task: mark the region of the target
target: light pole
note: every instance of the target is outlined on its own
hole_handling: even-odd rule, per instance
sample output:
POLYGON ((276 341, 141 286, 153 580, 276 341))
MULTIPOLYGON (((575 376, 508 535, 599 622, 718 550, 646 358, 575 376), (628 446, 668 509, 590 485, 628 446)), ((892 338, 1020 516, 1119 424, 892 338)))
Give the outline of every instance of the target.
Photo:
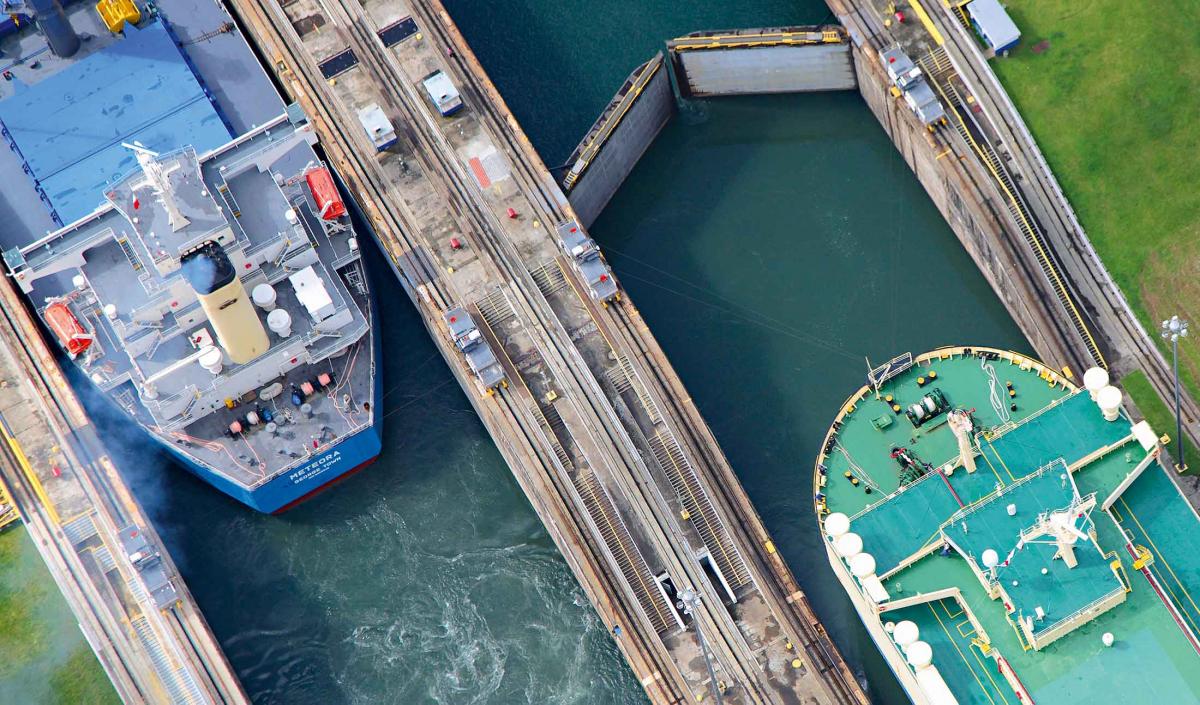
POLYGON ((690 586, 679 593, 680 605, 684 613, 692 616, 698 638, 702 656, 710 678, 710 685, 715 704, 720 705, 722 698, 717 682, 714 669, 709 656, 707 647, 700 624, 700 618, 698 611, 700 604, 700 596, 690 586))
POLYGON ((1180 339, 1188 336, 1188 322, 1173 315, 1169 320, 1162 321, 1162 338, 1170 341, 1172 345, 1174 372, 1175 394, 1175 411, 1177 419, 1177 461, 1176 470, 1180 473, 1186 471, 1187 467, 1184 455, 1181 409, 1181 396, 1179 372, 1178 347, 1180 339))

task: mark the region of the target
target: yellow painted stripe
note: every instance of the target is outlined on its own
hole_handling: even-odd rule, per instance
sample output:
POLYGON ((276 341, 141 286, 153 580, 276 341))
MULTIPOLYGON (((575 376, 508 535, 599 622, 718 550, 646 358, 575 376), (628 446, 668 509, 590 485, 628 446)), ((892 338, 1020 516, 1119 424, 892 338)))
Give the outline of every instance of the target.
POLYGON ((61 526, 61 522, 56 509, 44 489, 40 480, 32 468, 18 441, 11 435, 6 424, 0 421, 0 430, 15 456, 22 470, 33 487, 36 494, 52 520, 56 525, 61 526))
MULTIPOLYGON (((1156 554, 1156 562, 1160 562, 1168 571, 1180 590, 1195 610, 1200 614, 1200 608, 1193 599, 1190 593, 1184 584, 1178 577, 1173 569, 1133 511, 1122 496, 1119 500, 1143 534, 1156 554)), ((1180 608, 1180 612, 1184 613, 1194 630, 1200 633, 1200 629, 1186 609, 1182 609, 1183 603, 1176 597, 1174 592, 1166 581, 1162 583, 1167 589, 1180 608)))
POLYGON ((945 42, 943 37, 919 1, 920 0, 910 0, 910 4, 917 15, 919 19, 938 46, 942 46, 945 42))
MULTIPOLYGON (((995 701, 988 689, 978 675, 975 669, 966 658, 954 637, 950 633, 942 619, 934 608, 931 603, 926 603, 932 613, 935 617, 951 644, 958 653, 960 658, 979 686, 980 690, 992 705, 995 705, 995 701)), ((985 668, 985 673, 990 677, 985 668)))

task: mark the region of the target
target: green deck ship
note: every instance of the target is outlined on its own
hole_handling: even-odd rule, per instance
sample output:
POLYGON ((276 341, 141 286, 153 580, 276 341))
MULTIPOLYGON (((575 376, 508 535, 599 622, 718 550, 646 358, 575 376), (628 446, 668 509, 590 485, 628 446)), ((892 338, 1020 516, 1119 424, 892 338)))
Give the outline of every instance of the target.
POLYGON ((958 347, 899 357, 868 372, 867 383, 844 404, 827 436, 814 472, 814 497, 830 562, 877 646, 914 702, 920 705, 1106 703, 1169 705, 1200 702, 1200 608, 1190 593, 1200 580, 1200 519, 1160 462, 1161 440, 1145 422, 1133 423, 1103 370, 1088 370, 1082 390, 1061 374, 1023 355, 991 349, 958 347))

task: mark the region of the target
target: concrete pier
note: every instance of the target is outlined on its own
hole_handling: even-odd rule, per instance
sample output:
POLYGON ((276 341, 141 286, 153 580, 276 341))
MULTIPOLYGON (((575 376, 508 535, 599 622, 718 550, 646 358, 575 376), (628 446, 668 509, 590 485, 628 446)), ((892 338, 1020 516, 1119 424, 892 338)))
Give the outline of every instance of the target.
POLYGON ((358 198, 398 276, 500 450, 653 703, 711 702, 715 688, 727 703, 865 703, 867 699, 817 620, 687 393, 632 303, 625 297, 599 300, 557 240, 558 231, 584 231, 572 206, 536 154, 443 8, 434 0, 414 2, 293 0, 284 6, 269 0, 232 0, 241 20, 291 96, 301 104, 335 166, 358 198), (508 384, 484 390, 451 340, 442 314, 460 305, 471 315, 504 369, 508 384), (395 146, 377 152, 354 116, 368 104, 378 104, 401 134, 395 146), (441 116, 422 89, 424 78, 441 70, 459 90, 466 108, 449 118, 441 116), (679 607, 684 590, 695 590, 700 602, 689 615, 679 607))
POLYGON ((129 491, 23 303, 7 277, 0 277, 0 481, 7 489, 37 547, 119 696, 128 704, 152 703, 223 704, 249 703, 245 693, 156 532, 129 491))

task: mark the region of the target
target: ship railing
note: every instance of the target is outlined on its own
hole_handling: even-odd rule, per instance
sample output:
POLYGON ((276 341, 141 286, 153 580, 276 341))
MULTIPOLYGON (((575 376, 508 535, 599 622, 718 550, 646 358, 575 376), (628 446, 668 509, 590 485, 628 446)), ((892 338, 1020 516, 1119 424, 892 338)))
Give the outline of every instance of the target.
POLYGON ((1045 406, 1026 417, 1018 420, 1011 420, 991 428, 988 432, 981 431, 975 435, 977 441, 981 436, 990 442, 997 439, 1020 426, 1026 425, 1082 392, 1084 390, 1076 390, 1075 392, 1053 400, 1045 406))
POLYGON ((1093 601, 1037 631, 1032 635, 1042 643, 1042 638, 1080 619, 1089 612, 1095 610, 1098 606, 1125 594, 1125 586, 1118 578, 1119 586, 1093 601))
POLYGON ((912 352, 906 352, 879 366, 870 369, 867 375, 867 384, 873 388, 877 395, 884 383, 912 367, 914 363, 912 352))

